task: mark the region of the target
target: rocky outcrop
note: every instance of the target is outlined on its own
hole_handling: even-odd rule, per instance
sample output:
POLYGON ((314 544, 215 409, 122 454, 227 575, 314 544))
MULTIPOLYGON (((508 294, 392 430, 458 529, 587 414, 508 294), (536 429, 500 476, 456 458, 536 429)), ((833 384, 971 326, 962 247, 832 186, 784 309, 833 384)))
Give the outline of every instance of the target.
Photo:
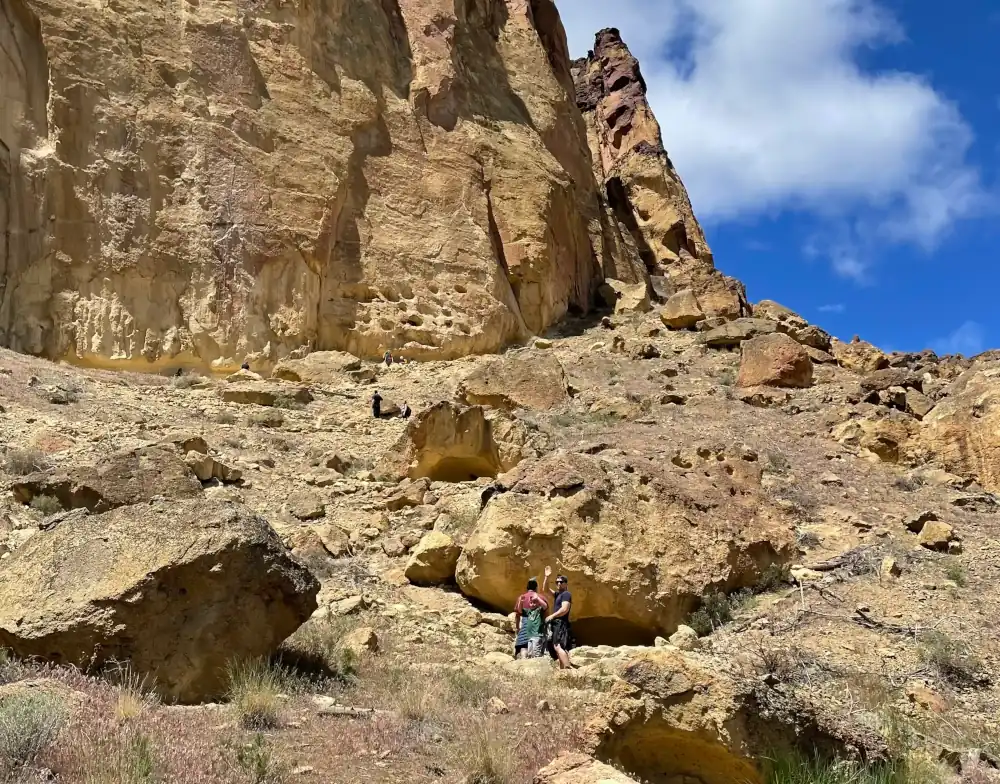
POLYGON ((384 456, 378 469, 378 474, 391 479, 417 479, 426 477, 432 480, 455 482, 475 480, 480 477, 492 477, 514 466, 521 455, 504 454, 494 435, 494 426, 481 406, 464 407, 443 401, 422 412, 411 420, 406 431, 395 446, 384 456))
POLYGON ((958 475, 978 481, 983 488, 995 492, 1000 491, 1000 371, 995 368, 969 370, 955 382, 953 394, 940 401, 924 418, 918 434, 906 444, 905 452, 911 462, 932 465, 958 475))
POLYGON ((742 344, 742 354, 737 385, 741 387, 771 386, 776 387, 807 388, 812 384, 813 368, 811 359, 802 346, 786 334, 776 333, 752 338, 742 344))
POLYGON ((856 338, 848 344, 835 339, 832 343, 831 352, 841 366, 859 373, 869 373, 889 367, 889 359, 881 350, 869 343, 856 338))
POLYGON ((640 272, 620 263, 614 274, 606 267, 606 275, 628 281, 646 275, 665 276, 674 291, 692 288, 705 315, 732 318, 750 314, 743 285, 716 272, 704 233, 695 217, 687 192, 664 148, 659 125, 646 98, 646 85, 637 62, 615 29, 606 29, 597 34, 594 49, 587 58, 573 63, 577 106, 582 110, 587 127, 598 183, 604 192, 607 220, 637 251, 643 264, 640 272))
POLYGON ((520 408, 542 410, 548 410, 560 407, 568 401, 567 382, 562 364, 552 355, 540 352, 527 352, 490 361, 473 371, 461 382, 458 393, 460 398, 470 405, 480 405, 506 409, 520 408))
POLYGON ((630 462, 630 471, 594 456, 554 451, 539 460, 528 460, 500 478, 486 495, 489 500, 463 550, 455 578, 465 594, 505 612, 528 578, 538 574, 547 563, 568 576, 574 595, 573 617, 576 634, 582 643, 651 643, 656 635, 669 636, 710 589, 731 590, 754 584, 768 566, 791 556, 794 537, 789 525, 772 518, 759 495, 760 468, 737 457, 723 455, 699 462, 700 470, 686 477, 677 464, 662 466, 639 460, 630 462))
POLYGON ((538 771, 533 784, 638 784, 635 780, 617 770, 586 755, 578 753, 564 753, 551 763, 538 771))
POLYGON ((246 358, 263 367, 305 346, 373 357, 390 347, 418 360, 488 352, 546 328, 570 311, 586 311, 606 270, 634 266, 635 251, 602 211, 585 127, 577 108, 564 31, 552 0, 526 2, 421 0, 246 4, 208 0, 193 6, 142 0, 82 6, 62 0, 31 0, 42 29, 19 0, 6 0, 2 34, 23 62, 4 63, 3 177, 16 195, 2 218, 18 235, 3 269, 0 341, 17 350, 81 363, 147 370, 191 364, 232 371, 246 358))
POLYGON ((285 359, 272 369, 272 377, 290 382, 313 384, 333 384, 346 381, 348 373, 361 370, 363 364, 355 357, 345 352, 331 351, 311 352, 301 359, 285 359))
POLYGON ((189 701, 216 698, 224 688, 225 666, 232 659, 268 655, 316 609, 317 582, 306 569, 291 559, 268 522, 237 505, 218 501, 176 500, 124 507, 102 515, 77 514, 36 535, 6 561, 0 576, 0 645, 24 657, 91 668, 114 662, 128 663, 167 699, 189 701))
POLYGON ((448 535, 438 531, 433 531, 426 534, 414 548, 405 569, 405 576, 412 583, 420 585, 435 585, 449 582, 454 578, 455 570, 461 549, 448 535))

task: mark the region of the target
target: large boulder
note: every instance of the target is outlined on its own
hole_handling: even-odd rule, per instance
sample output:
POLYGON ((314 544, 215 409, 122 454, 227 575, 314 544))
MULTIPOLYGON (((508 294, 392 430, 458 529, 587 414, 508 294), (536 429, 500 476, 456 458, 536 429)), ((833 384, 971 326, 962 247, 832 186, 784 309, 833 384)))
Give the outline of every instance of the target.
POLYGON ((596 456, 559 452, 525 462, 501 477, 484 495, 488 500, 458 562, 456 579, 463 593, 507 613, 529 577, 539 574, 546 564, 567 575, 574 598, 572 614, 576 634, 582 642, 617 644, 636 642, 652 643, 656 635, 669 636, 710 589, 733 589, 753 585, 770 565, 791 557, 795 538, 790 525, 771 517, 759 494, 760 468, 737 457, 713 459, 687 477, 653 461, 631 460, 630 472, 596 456))
POLYGON ((563 366, 553 355, 539 352, 526 352, 521 354, 488 361, 469 374, 459 385, 458 395, 467 405, 479 405, 507 409, 521 408, 540 410, 549 410, 559 407, 568 401, 567 383, 563 366))
POLYGON ((628 283, 613 279, 606 279, 598 288, 598 293, 605 304, 613 309, 616 314, 627 313, 647 313, 651 308, 648 285, 643 281, 628 283))
POLYGON ((537 772, 532 784, 638 784, 635 780, 621 772, 584 754, 567 752, 559 756, 551 763, 537 772))
POLYGON ((195 474, 179 453, 166 444, 120 451, 96 463, 74 466, 64 471, 36 472, 20 479, 13 484, 12 489, 15 500, 27 505, 37 496, 55 497, 64 509, 86 508, 92 512, 103 512, 118 507, 147 501, 156 496, 176 499, 200 496, 203 489, 195 474))
POLYGON ((216 698, 224 689, 225 667, 230 660, 268 655, 316 610, 319 585, 309 572, 290 557, 268 522, 240 506, 220 501, 182 499, 124 507, 102 515, 75 515, 36 535, 8 559, 0 573, 0 645, 24 657, 91 668, 114 662, 128 662, 138 674, 148 676, 164 698, 186 702, 216 698))
POLYGON ((672 329, 690 329, 705 318, 704 314, 693 291, 688 288, 671 296, 667 301, 660 314, 661 321, 668 327, 672 329))
POLYGON ((701 336, 700 341, 711 348, 733 348, 752 338, 777 332, 777 326, 771 321, 765 319, 747 318, 740 318, 709 330, 701 336))
POLYGON ((449 535, 438 531, 432 531, 423 536, 411 552, 404 574, 411 583, 422 585, 433 585, 447 583, 453 580, 457 563, 462 550, 449 535))
POLYGON ((334 384, 348 379, 348 373, 361 370, 361 361, 350 353, 336 351, 319 351, 311 353, 300 359, 287 359, 280 362, 272 369, 271 377, 286 381, 311 384, 334 384))
POLYGON ((831 352, 842 367, 860 373, 869 373, 889 367, 889 359, 881 350, 869 343, 856 339, 848 344, 838 340, 832 341, 831 352))
MULTIPOLYGON (((494 437, 494 426, 481 406, 465 407, 449 402, 441 402, 421 412, 410 420, 406 430, 397 442, 384 456, 377 467, 377 473, 386 479, 419 478, 427 477, 432 480, 457 482, 474 480, 480 477, 492 477, 512 467, 513 463, 507 463, 501 455, 501 449, 494 437)), ((508 460, 520 460, 519 452, 516 456, 508 454, 508 460)))
POLYGON ((241 404, 267 406, 279 405, 284 401, 301 405, 307 404, 313 400, 313 396, 308 388, 271 382, 227 384, 219 389, 219 394, 223 402, 241 404))
POLYGON ((801 388, 809 387, 812 383, 813 369, 811 358, 802 346, 786 334, 776 333, 752 338, 742 344, 742 355, 737 385, 744 388, 762 386, 801 388))

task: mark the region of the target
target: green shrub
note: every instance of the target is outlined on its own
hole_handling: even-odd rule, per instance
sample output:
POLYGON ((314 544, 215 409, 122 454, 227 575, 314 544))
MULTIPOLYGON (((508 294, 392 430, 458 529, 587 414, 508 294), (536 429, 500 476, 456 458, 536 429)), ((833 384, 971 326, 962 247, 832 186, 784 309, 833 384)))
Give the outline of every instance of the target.
POLYGON ((445 671, 445 680, 449 691, 455 702, 477 708, 482 708, 493 697, 498 695, 497 686, 493 679, 474 674, 464 669, 450 669, 445 671))
POLYGON ((7 473, 17 476, 22 476, 47 469, 49 464, 44 454, 37 450, 21 449, 11 449, 7 451, 4 466, 7 473))
POLYGON ((64 702, 57 696, 50 693, 15 693, 0 701, 0 765, 6 771, 17 770, 33 763, 42 752, 55 740, 67 719, 67 712, 64 702))
POLYGON ((336 617, 308 621, 279 647, 280 662, 307 677, 331 678, 342 683, 352 682, 357 674, 359 662, 354 651, 342 647, 342 638, 358 624, 353 619, 336 617))
POLYGON ((956 558, 950 558, 945 565, 945 573, 948 579, 954 582, 958 587, 963 588, 967 586, 967 577, 962 563, 956 558))
POLYGON ((867 765, 856 761, 829 759, 818 756, 810 757, 795 751, 785 751, 770 756, 765 762, 766 784, 908 784, 907 779, 898 766, 893 764, 867 765))
POLYGON ((111 729, 92 741, 86 750, 84 764, 86 784, 152 784, 159 779, 155 747, 150 737, 131 724, 126 724, 111 729))
POLYGON ((765 454, 766 460, 764 467, 764 472, 779 475, 784 475, 790 472, 791 468, 791 464, 787 456, 779 452, 769 451, 765 454))
POLYGON ((231 425, 236 423, 237 419, 236 415, 232 412, 227 410, 221 410, 215 414, 215 422, 219 424, 224 424, 231 425))
POLYGON ((33 497, 30 502, 30 508, 41 513, 46 516, 53 515, 63 511, 62 503, 56 497, 48 495, 42 494, 33 497))
POLYGON ((287 779, 287 768, 276 755, 265 737, 258 733, 248 742, 235 747, 232 751, 232 758, 236 768, 249 784, 281 784, 287 779))
POLYGON ((247 424, 251 426, 274 428, 280 427, 284 424, 285 418, 283 413, 279 410, 268 408, 263 410, 253 412, 247 416, 247 424))
POLYGON ((272 407, 287 410, 303 410, 307 407, 305 404, 288 395, 277 395, 272 407))
POLYGON ((959 688, 977 685, 985 681, 982 663, 967 644, 953 639, 943 632, 937 630, 926 632, 921 636, 919 652, 922 661, 935 669, 942 679, 959 688))

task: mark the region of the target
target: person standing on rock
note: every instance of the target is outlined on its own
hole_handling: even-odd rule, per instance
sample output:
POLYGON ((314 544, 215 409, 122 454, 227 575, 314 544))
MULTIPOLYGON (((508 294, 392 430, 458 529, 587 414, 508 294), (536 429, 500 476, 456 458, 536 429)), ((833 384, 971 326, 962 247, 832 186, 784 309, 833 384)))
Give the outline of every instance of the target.
POLYGON ((390 367, 393 363, 393 359, 391 351, 387 350, 384 354, 383 359, 385 363, 386 367, 390 367))
MULTIPOLYGON (((556 579, 556 587, 550 590, 554 594, 553 613, 544 619, 549 626, 551 651, 558 660, 561 669, 572 669, 568 653, 573 646, 572 633, 570 621, 570 614, 572 602, 572 596, 568 588, 568 579, 560 574, 556 579)), ((545 568, 542 592, 546 592, 547 582, 552 573, 551 567, 545 568)))
POLYGON ((400 418, 407 419, 411 416, 412 411, 408 404, 405 400, 400 412, 400 418))
POLYGON ((381 415, 381 408, 382 398, 377 390, 376 390, 371 398, 372 413, 374 418, 379 419, 381 415))
POLYGON ((539 594, 537 578, 532 577, 528 580, 526 591, 519 597, 515 606, 515 658, 536 658, 542 655, 544 632, 543 611, 548 609, 548 604, 544 597, 539 594))

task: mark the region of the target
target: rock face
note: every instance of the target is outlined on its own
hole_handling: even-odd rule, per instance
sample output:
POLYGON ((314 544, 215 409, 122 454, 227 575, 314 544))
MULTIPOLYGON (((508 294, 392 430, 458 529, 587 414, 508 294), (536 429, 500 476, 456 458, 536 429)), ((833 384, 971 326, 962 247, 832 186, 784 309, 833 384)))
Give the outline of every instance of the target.
POLYGON ((940 401, 924 418, 918 436, 907 443, 905 450, 913 462, 933 464, 949 472, 976 480, 987 490, 1000 492, 1000 379, 996 369, 966 371, 955 383, 955 393, 940 401))
POLYGON ((455 579, 465 594, 506 612, 528 579, 548 564, 567 576, 575 598, 572 613, 576 635, 585 644, 651 643, 656 635, 670 636, 711 586, 727 590, 754 584, 765 568, 790 556, 794 538, 788 525, 772 519, 755 492, 760 480, 760 468, 726 456, 705 462, 703 473, 713 478, 704 482, 647 462, 637 462, 630 473, 597 457, 556 451, 538 460, 528 460, 498 480, 459 561, 455 579))
POLYGON ((0 341, 17 350, 89 364, 150 369, 211 363, 218 370, 234 370, 244 358, 267 365, 303 346, 375 357, 388 347, 419 359, 492 351, 554 323, 570 309, 585 311, 606 271, 632 269, 631 283, 645 275, 637 254, 601 206, 584 124, 577 108, 565 35, 553 1, 421 0, 238 4, 211 0, 188 7, 147 0, 81 7, 63 0, 30 0, 31 13, 21 0, 4 0, 3 33, 21 62, 3 61, 3 173, 5 206, 0 216, 16 240, 4 253, 0 341))
POLYGON ((456 565, 462 549, 446 534, 435 530, 425 535, 413 550, 405 570, 405 575, 410 582, 421 585, 434 585, 450 582, 454 577, 456 565))
POLYGON ((850 343, 846 343, 839 341, 832 341, 832 353, 842 367, 861 373, 869 373, 889 367, 888 357, 880 350, 871 344, 860 340, 856 340, 850 343))
POLYGON ((165 698, 189 701, 216 698, 222 689, 226 663, 234 658, 268 655, 316 609, 317 582, 305 568, 292 561, 268 523, 241 507, 219 501, 183 500, 123 507, 103 515, 70 516, 50 530, 39 533, 6 561, 0 576, 0 644, 21 656, 90 667, 113 661, 130 662, 138 673, 148 675, 165 698))
POLYGON ((355 357, 345 352, 333 351, 312 352, 301 359, 288 359, 279 363, 272 369, 272 377, 297 383, 320 384, 332 384, 346 380, 349 372, 361 370, 363 364, 355 357))
POLYGON ((741 387, 769 386, 778 387, 805 388, 811 386, 813 375, 813 368, 811 359, 802 346, 789 336, 781 333, 756 337, 743 343, 741 361, 737 385, 741 387))
POLYGON ((750 314, 742 284, 717 272, 705 236, 693 213, 689 197, 664 148, 659 125, 648 104, 645 83, 638 64, 615 29, 606 29, 597 34, 594 50, 588 58, 573 62, 577 106, 583 111, 593 156, 596 178, 605 195, 606 224, 618 228, 617 235, 638 252, 642 266, 623 264, 631 255, 620 252, 610 261, 617 265, 613 276, 605 264, 606 275, 628 281, 637 280, 647 274, 666 277, 675 291, 692 288, 705 315, 732 318, 750 314))
POLYGON ((568 401, 567 383, 563 367, 556 357, 535 351, 491 361, 473 372, 462 381, 458 394, 467 404, 509 409, 519 408, 547 410, 559 407, 568 401))

